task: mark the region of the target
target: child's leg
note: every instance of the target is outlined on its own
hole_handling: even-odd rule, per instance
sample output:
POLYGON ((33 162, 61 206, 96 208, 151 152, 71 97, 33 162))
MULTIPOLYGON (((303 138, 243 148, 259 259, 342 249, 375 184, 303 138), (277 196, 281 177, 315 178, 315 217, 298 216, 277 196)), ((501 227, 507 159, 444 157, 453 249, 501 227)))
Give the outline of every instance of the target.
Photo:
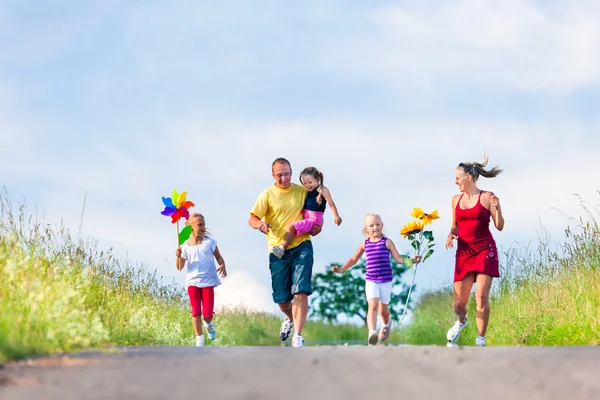
POLYGON ((378 284, 379 288, 380 295, 379 300, 380 300, 379 311, 384 325, 388 325, 390 320, 390 314, 388 306, 389 302, 391 298, 392 288, 392 282, 388 282, 386 283, 382 283, 378 284))
POLYGON ((193 326, 196 336, 201 336, 203 331, 202 330, 201 308, 202 298, 202 293, 200 288, 193 286, 188 286, 188 294, 190 301, 193 326))
POLYGON ((391 297, 392 287, 392 282, 388 282, 379 284, 380 292, 380 297, 379 312, 381 316, 382 320, 382 326, 379 333, 379 340, 383 342, 388 339, 392 328, 392 323, 389 309, 388 305, 391 297))
POLYGON ((383 325, 388 325, 390 320, 390 312, 388 306, 388 304, 384 304, 380 302, 379 305, 379 313, 381 316, 382 321, 383 325))
POLYGON ((281 245, 283 249, 287 249, 287 247, 292 241, 296 234, 296 229, 293 223, 288 226, 288 227, 284 236, 284 239, 281 245))
POLYGON ((205 323, 209 325, 212 321, 214 313, 214 287, 203 287, 202 290, 202 309, 205 323))
POLYGON ((314 225, 323 225, 324 220, 323 218, 324 214, 323 212, 307 210, 303 210, 303 219, 292 223, 291 225, 295 228, 294 236, 299 236, 310 232, 314 225))
POLYGON ((380 303, 379 302, 379 298, 374 297, 368 299, 367 323, 367 324, 369 331, 373 331, 376 330, 377 320, 378 307, 380 303))

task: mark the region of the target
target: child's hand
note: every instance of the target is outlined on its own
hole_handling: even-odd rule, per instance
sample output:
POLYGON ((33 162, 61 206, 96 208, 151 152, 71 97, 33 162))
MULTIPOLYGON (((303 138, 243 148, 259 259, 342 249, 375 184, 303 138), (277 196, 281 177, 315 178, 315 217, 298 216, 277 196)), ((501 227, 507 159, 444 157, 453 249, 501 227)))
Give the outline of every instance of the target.
POLYGON ((342 272, 340 266, 333 266, 331 269, 332 272, 338 273, 342 272))
POLYGON ((338 216, 335 216, 334 219, 334 223, 339 226, 342 222, 342 218, 338 216))
POLYGON ((422 260, 422 256, 417 256, 412 258, 413 263, 415 263, 415 264, 420 262, 422 260))
POLYGON ((226 266, 222 266, 217 269, 217 273, 222 277, 220 278, 226 278, 227 276, 226 266))
POLYGON ((180 249, 182 248, 178 248, 176 251, 176 257, 179 257, 177 258, 181 257, 182 250, 180 249))

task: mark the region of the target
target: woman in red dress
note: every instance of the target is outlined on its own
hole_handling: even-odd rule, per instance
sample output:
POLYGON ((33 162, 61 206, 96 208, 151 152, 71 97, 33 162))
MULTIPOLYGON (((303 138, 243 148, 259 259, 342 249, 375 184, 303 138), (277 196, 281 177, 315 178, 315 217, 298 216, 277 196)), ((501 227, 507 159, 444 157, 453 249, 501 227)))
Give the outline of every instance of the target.
POLYGON ((461 193, 452 197, 452 226, 446 242, 446 249, 453 247, 453 240, 457 240, 456 258, 454 276, 454 310, 458 319, 448 332, 447 337, 449 345, 455 345, 462 330, 467 325, 467 305, 472 286, 476 283, 476 318, 478 333, 476 340, 476 346, 486 346, 485 336, 490 314, 489 296, 493 278, 499 276, 499 268, 497 248, 489 228, 490 216, 499 232, 504 228, 504 220, 498 198, 491 192, 479 189, 476 184, 479 177, 494 178, 503 171, 495 167, 486 171, 488 160, 485 155, 483 163, 471 162, 459 163, 455 173, 455 182, 461 193))

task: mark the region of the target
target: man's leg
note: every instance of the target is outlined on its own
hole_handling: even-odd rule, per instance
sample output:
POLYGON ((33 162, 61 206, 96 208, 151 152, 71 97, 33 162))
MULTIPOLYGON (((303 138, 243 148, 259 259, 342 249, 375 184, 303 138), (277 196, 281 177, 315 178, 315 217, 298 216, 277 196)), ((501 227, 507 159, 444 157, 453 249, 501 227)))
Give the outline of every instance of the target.
POLYGON ((280 309, 290 321, 294 322, 294 319, 292 311, 292 304, 293 304, 290 300, 289 302, 283 303, 278 305, 280 309))
POLYGON ((294 325, 294 333, 300 335, 301 335, 307 317, 308 311, 308 297, 306 293, 295 293, 292 306, 292 310, 294 325))
POLYGON ((312 269, 314 261, 312 243, 309 241, 305 241, 295 248, 289 250, 292 257, 292 292, 294 296, 294 300, 292 308, 292 312, 294 317, 295 334, 301 335, 308 313, 308 297, 312 292, 311 280, 312 276, 312 269))
POLYGON ((282 259, 277 258, 274 254, 269 254, 269 267, 271 274, 272 291, 273 301, 277 304, 286 317, 282 322, 279 333, 280 340, 284 341, 287 340, 291 333, 293 328, 292 300, 294 296, 291 294, 292 278, 291 260, 287 255, 282 259))

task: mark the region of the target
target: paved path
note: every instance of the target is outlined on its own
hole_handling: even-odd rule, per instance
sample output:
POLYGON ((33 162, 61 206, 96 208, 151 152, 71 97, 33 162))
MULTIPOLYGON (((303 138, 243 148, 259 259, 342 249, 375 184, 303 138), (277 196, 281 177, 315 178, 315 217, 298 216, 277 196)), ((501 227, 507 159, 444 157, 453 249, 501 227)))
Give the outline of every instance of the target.
POLYGON ((205 348, 163 347, 127 348, 109 353, 83 353, 66 357, 39 359, 34 361, 6 364, 0 370, 0 399, 62 400, 79 399, 281 399, 352 399, 371 400, 394 399, 459 399, 463 400, 522 399, 600 399, 600 347, 555 347, 537 348, 515 347, 508 348, 384 347, 344 346, 336 347, 323 346, 298 349, 286 347, 209 347, 205 348))

